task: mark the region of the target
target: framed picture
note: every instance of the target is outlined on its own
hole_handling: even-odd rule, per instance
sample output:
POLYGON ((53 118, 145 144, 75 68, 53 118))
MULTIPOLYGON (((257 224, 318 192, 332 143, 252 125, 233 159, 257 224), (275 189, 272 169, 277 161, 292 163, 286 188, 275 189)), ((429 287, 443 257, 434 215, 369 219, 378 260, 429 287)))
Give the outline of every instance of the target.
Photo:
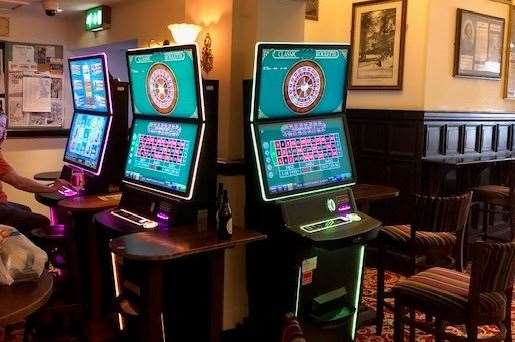
POLYGON ((407 0, 373 0, 353 4, 351 42, 353 49, 351 59, 349 83, 349 89, 362 90, 401 90, 403 78, 404 51, 406 24, 407 0))
POLYGON ((511 6, 512 4, 512 0, 492 0, 490 1, 497 2, 509 5, 511 6))
POLYGON ((318 21, 319 17, 319 0, 306 0, 305 19, 311 20, 318 21))
POLYGON ((510 13, 508 27, 507 63, 505 63, 504 98, 509 99, 515 100, 515 35, 515 21, 514 23, 515 15, 515 6, 510 6, 510 13))
POLYGON ((457 12, 455 44, 454 65, 454 76, 459 77, 469 77, 499 80, 501 76, 505 22, 503 18, 494 17, 458 8, 457 12))

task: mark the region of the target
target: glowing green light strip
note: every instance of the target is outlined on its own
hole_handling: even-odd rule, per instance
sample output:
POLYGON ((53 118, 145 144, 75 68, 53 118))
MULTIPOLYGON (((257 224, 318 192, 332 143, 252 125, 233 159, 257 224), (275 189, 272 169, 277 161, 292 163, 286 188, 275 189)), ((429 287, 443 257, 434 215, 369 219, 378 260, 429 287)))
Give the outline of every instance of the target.
POLYGON ((351 335, 352 341, 354 341, 356 332, 358 315, 359 313, 359 306, 361 289, 362 277, 364 258, 365 246, 363 245, 359 247, 359 250, 358 275, 355 294, 355 303, 354 301, 355 312, 352 319, 351 335))

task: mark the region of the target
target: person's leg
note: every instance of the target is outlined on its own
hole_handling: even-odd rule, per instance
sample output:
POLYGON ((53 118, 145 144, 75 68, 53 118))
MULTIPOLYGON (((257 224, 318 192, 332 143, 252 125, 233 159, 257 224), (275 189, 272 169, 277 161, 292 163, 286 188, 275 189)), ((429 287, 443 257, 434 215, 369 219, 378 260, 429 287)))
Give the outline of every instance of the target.
POLYGON ((13 202, 8 202, 7 204, 10 206, 14 207, 27 212, 32 212, 31 208, 25 205, 13 202))
POLYGON ((28 208, 24 206, 15 204, 8 203, 0 204, 0 224, 11 226, 15 228, 21 232, 26 235, 30 233, 31 230, 35 228, 46 227, 50 225, 49 219, 45 216, 27 211, 28 208))

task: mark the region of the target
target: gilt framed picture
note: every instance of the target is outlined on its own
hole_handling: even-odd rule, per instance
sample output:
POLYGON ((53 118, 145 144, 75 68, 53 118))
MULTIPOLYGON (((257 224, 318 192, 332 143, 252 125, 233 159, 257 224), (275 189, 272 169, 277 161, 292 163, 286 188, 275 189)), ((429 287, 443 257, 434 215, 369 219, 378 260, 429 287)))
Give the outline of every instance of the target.
POLYGON ((505 64, 504 98, 512 100, 515 100, 515 6, 511 6, 508 27, 508 37, 507 56, 507 60, 505 64))
POLYGON ((406 25, 407 0, 373 0, 353 4, 351 41, 353 46, 349 82, 349 89, 362 90, 401 90, 403 81, 404 52, 406 25))
POLYGON ((503 46, 505 26, 505 19, 461 9, 457 9, 455 43, 454 66, 454 77, 460 77, 477 78, 499 80, 501 76, 503 52, 503 46))
POLYGON ((319 0, 306 0, 305 19, 309 20, 318 21, 319 19, 319 0))

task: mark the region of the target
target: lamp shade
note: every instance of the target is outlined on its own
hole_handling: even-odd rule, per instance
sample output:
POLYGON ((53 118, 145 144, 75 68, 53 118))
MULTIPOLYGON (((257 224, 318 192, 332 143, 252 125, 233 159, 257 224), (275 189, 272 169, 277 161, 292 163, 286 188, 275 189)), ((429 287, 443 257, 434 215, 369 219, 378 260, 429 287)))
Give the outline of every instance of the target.
POLYGON ((195 42, 201 30, 201 28, 199 25, 183 23, 177 24, 170 24, 168 27, 176 43, 180 44, 184 44, 191 43, 195 42))

